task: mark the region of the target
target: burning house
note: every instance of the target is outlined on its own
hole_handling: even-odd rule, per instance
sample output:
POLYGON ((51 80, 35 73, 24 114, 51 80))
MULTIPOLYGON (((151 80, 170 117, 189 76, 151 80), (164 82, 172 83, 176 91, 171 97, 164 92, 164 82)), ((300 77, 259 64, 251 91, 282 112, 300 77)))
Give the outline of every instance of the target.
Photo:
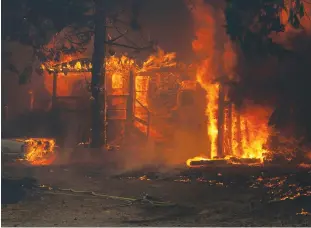
MULTIPOLYGON (((231 157, 262 159, 264 152, 263 145, 266 141, 268 136, 267 125, 261 126, 252 116, 247 113, 241 113, 229 98, 230 86, 233 80, 227 77, 216 78, 214 76, 206 80, 208 65, 188 66, 176 63, 174 53, 165 54, 161 49, 157 54, 152 56, 140 67, 133 60, 126 57, 112 57, 107 60, 106 71, 106 92, 107 108, 106 112, 107 130, 107 145, 121 146, 125 138, 135 132, 147 140, 152 140, 155 145, 155 150, 169 160, 173 157, 178 157, 177 161, 183 161, 192 156, 199 155, 204 159, 209 159, 231 157)), ((76 128, 70 127, 72 131, 79 134, 76 142, 87 141, 89 125, 85 120, 85 116, 89 111, 89 94, 87 90, 92 66, 89 59, 79 59, 73 61, 52 66, 43 66, 52 81, 52 108, 58 108, 64 111, 80 112, 80 119, 76 128), (64 96, 63 86, 72 78, 74 83, 80 82, 80 88, 85 94, 72 90, 71 94, 76 93, 80 96, 64 96)), ((264 113, 263 118, 268 118, 268 114, 264 113)), ((71 86, 67 84, 67 89, 71 86)))
MULTIPOLYGON (((105 71, 105 85, 103 97, 107 105, 104 116, 107 134, 106 144, 115 147, 127 147, 126 143, 137 140, 143 143, 153 143, 153 149, 156 154, 160 154, 163 160, 175 163, 182 163, 186 161, 189 166, 194 162, 208 162, 215 159, 220 162, 243 163, 260 163, 269 152, 267 144, 272 134, 268 122, 273 110, 269 105, 265 106, 243 97, 238 90, 241 78, 237 69, 239 53, 233 42, 230 40, 220 22, 224 20, 220 7, 198 1, 196 10, 191 10, 191 15, 194 23, 195 37, 192 43, 192 48, 196 56, 190 65, 182 64, 175 59, 175 53, 167 53, 159 49, 157 53, 150 56, 142 63, 126 56, 111 56, 106 58, 105 71), (136 136, 135 140, 131 140, 132 135, 136 136)), ((61 138, 57 143, 64 147, 73 147, 79 143, 89 142, 90 132, 90 100, 94 99, 90 96, 90 86, 92 65, 90 59, 78 56, 61 56, 60 61, 42 64, 44 72, 44 84, 51 97, 51 102, 45 102, 46 110, 54 109, 61 112, 61 117, 66 129, 61 138)), ((54 46, 54 40, 48 46, 54 46)))

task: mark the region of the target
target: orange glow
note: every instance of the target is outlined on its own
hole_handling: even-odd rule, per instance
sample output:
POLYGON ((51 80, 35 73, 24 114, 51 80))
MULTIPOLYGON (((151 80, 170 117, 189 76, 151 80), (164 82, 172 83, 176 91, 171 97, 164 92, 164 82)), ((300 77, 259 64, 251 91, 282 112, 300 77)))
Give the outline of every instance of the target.
POLYGON ((142 68, 138 70, 140 71, 139 72, 153 71, 152 70, 168 67, 172 67, 176 66, 176 60, 175 62, 176 54, 175 52, 167 53, 165 53, 162 49, 158 48, 157 53, 148 57, 148 59, 144 62, 142 68))
POLYGON ((302 207, 301 212, 296 213, 296 215, 310 216, 311 216, 311 213, 307 211, 305 211, 302 207))
MULTIPOLYGON (((135 78, 135 89, 136 93, 135 112, 135 116, 143 120, 147 121, 148 117, 148 93, 150 76, 142 76, 138 74, 142 72, 146 72, 163 68, 176 66, 176 62, 175 58, 177 53, 165 53, 162 49, 158 48, 158 50, 156 54, 149 56, 147 60, 143 64, 142 68, 138 69, 137 72, 138 75, 135 78)), ((142 132, 147 133, 147 126, 141 123, 136 121, 135 126, 142 132)), ((150 135, 157 137, 159 136, 155 129, 150 129, 150 135)))
POLYGON ((219 84, 215 82, 216 76, 218 72, 216 68, 217 60, 217 54, 215 50, 215 20, 213 16, 213 13, 209 7, 210 6, 205 5, 203 1, 198 1, 198 7, 193 12, 194 23, 198 25, 196 29, 196 37, 197 39, 193 41, 192 45, 193 49, 202 60, 198 67, 196 76, 197 80, 206 91, 206 95, 207 105, 205 112, 208 119, 207 134, 210 140, 211 145, 210 158, 217 156, 217 143, 218 127, 217 129, 218 92, 219 84))
POLYGON ((209 159, 204 157, 198 156, 187 160, 186 163, 188 167, 189 167, 193 166, 191 164, 191 162, 196 161, 207 161, 211 159, 209 159))
POLYGON ((28 139, 25 141, 26 145, 26 150, 25 159, 31 164, 35 166, 40 165, 50 165, 55 159, 55 140, 51 139, 39 138, 31 138, 33 139, 28 139))
MULTIPOLYGON (((73 90, 74 85, 79 82, 83 83, 86 78, 90 82, 91 76, 92 63, 84 63, 77 61, 73 66, 68 63, 57 68, 58 73, 57 86, 57 96, 70 96, 73 90), (67 74, 71 71, 70 75, 67 74)), ((121 90, 124 86, 124 78, 129 75, 130 70, 135 70, 138 68, 134 61, 128 57, 124 56, 118 57, 112 56, 108 58, 107 57, 105 66, 106 72, 106 76, 111 79, 112 85, 112 89, 116 89, 113 94, 123 94, 123 91, 121 90)), ((53 77, 46 71, 44 72, 45 80, 45 87, 51 95, 53 91, 53 77)), ((46 69, 52 72, 54 71, 53 65, 60 63, 50 62, 45 65, 40 66, 42 69, 46 69)), ((61 63, 67 63, 66 60, 72 61, 76 59, 80 56, 70 57, 67 56, 61 63)))
MULTIPOLYGON (((135 82, 136 100, 139 102, 135 102, 135 113, 134 111, 135 116, 141 119, 146 121, 147 119, 148 112, 146 109, 148 108, 148 104, 147 100, 149 83, 149 77, 147 76, 136 76, 135 78, 135 82)), ((136 127, 141 131, 145 133, 147 133, 147 126, 143 124, 136 121, 135 124, 136 127)))
POLYGON ((112 88, 115 89, 119 89, 123 88, 123 78, 121 74, 119 73, 115 73, 113 74, 112 75, 112 88))
MULTIPOLYGON (((193 49, 200 59, 196 75, 197 82, 206 90, 206 102, 207 104, 205 112, 208 120, 207 125, 207 133, 210 143, 210 153, 209 158, 213 159, 217 156, 219 131, 218 126, 218 117, 220 109, 224 111, 223 138, 222 144, 224 148, 222 156, 231 156, 239 158, 250 158, 263 160, 263 154, 266 152, 263 146, 266 142, 269 135, 269 130, 267 124, 272 110, 262 107, 258 107, 250 102, 246 102, 241 110, 236 109, 235 104, 227 105, 229 101, 226 93, 223 101, 220 100, 219 91, 222 80, 233 80, 238 81, 238 77, 235 75, 234 70, 237 60, 236 54, 233 45, 223 31, 216 24, 216 18, 223 18, 222 14, 201 0, 198 0, 196 9, 192 11, 196 29, 196 38, 192 44, 193 49), (218 105, 223 104, 222 109, 218 105)), ((208 158, 202 157, 195 157, 186 162, 189 167, 191 161, 196 161, 199 159, 205 160, 208 158)), ((225 88, 225 83, 221 86, 225 88)), ((204 153, 208 154, 208 150, 204 153)), ((203 150, 198 153, 203 153, 203 150)))

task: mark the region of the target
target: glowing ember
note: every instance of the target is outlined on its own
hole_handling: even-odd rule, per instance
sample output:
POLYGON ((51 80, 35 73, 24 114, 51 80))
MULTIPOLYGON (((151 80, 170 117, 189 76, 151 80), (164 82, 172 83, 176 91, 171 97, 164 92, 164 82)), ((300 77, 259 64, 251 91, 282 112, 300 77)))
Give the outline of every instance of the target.
POLYGON ((298 165, 299 168, 310 169, 311 169, 311 164, 302 163, 298 165))
POLYGON ((267 189, 267 192, 271 199, 270 202, 277 201, 289 200, 293 200, 299 197, 303 196, 307 196, 307 197, 311 196, 311 186, 306 186, 302 187, 297 184, 296 181, 295 175, 288 175, 290 176, 270 177, 265 178, 261 177, 258 177, 255 181, 250 187, 253 188, 263 188, 267 189))
POLYGON ((150 179, 145 175, 140 177, 139 176, 139 180, 145 180, 149 181, 150 179))
POLYGON ((296 215, 302 215, 307 216, 311 216, 311 213, 306 211, 305 211, 302 207, 301 212, 296 213, 296 215))
POLYGON ((35 165, 50 165, 55 159, 55 140, 42 138, 43 139, 32 138, 34 139, 28 139, 25 141, 26 145, 26 149, 25 160, 27 160, 30 164, 35 165))

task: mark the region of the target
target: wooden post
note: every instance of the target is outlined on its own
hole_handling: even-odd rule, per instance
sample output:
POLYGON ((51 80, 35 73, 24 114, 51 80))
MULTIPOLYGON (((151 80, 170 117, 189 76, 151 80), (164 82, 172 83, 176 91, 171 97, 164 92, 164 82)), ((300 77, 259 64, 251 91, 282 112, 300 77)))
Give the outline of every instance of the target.
POLYGON ((236 113, 236 119, 237 117, 236 121, 237 137, 238 150, 237 152, 239 156, 243 154, 242 139, 241 124, 241 119, 239 110, 237 110, 236 113))
POLYGON ((218 117, 217 126, 218 130, 217 143, 217 156, 219 157, 223 157, 224 153, 223 154, 224 138, 224 112, 225 100, 224 102, 225 95, 224 88, 222 84, 222 82, 220 82, 219 86, 219 90, 218 109, 218 117))
POLYGON ((135 77, 133 71, 131 70, 129 74, 129 84, 128 82, 129 89, 128 93, 129 93, 127 101, 126 120, 127 118, 128 123, 132 124, 134 113, 135 95, 135 77))
POLYGON ((52 109, 55 109, 57 96, 57 79, 58 75, 55 71, 53 74, 53 86, 52 101, 52 109))

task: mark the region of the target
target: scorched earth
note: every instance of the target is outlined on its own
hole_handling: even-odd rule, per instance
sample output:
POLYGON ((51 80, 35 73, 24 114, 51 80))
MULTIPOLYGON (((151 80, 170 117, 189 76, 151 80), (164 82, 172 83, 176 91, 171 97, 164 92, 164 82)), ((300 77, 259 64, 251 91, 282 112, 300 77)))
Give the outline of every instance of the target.
POLYGON ((310 169, 291 167, 253 167, 193 168, 181 167, 177 168, 153 167, 146 167, 135 170, 118 172, 106 164, 82 163, 69 165, 29 166, 18 164, 3 166, 2 189, 2 226, 310 226, 311 196, 311 187, 310 169))

